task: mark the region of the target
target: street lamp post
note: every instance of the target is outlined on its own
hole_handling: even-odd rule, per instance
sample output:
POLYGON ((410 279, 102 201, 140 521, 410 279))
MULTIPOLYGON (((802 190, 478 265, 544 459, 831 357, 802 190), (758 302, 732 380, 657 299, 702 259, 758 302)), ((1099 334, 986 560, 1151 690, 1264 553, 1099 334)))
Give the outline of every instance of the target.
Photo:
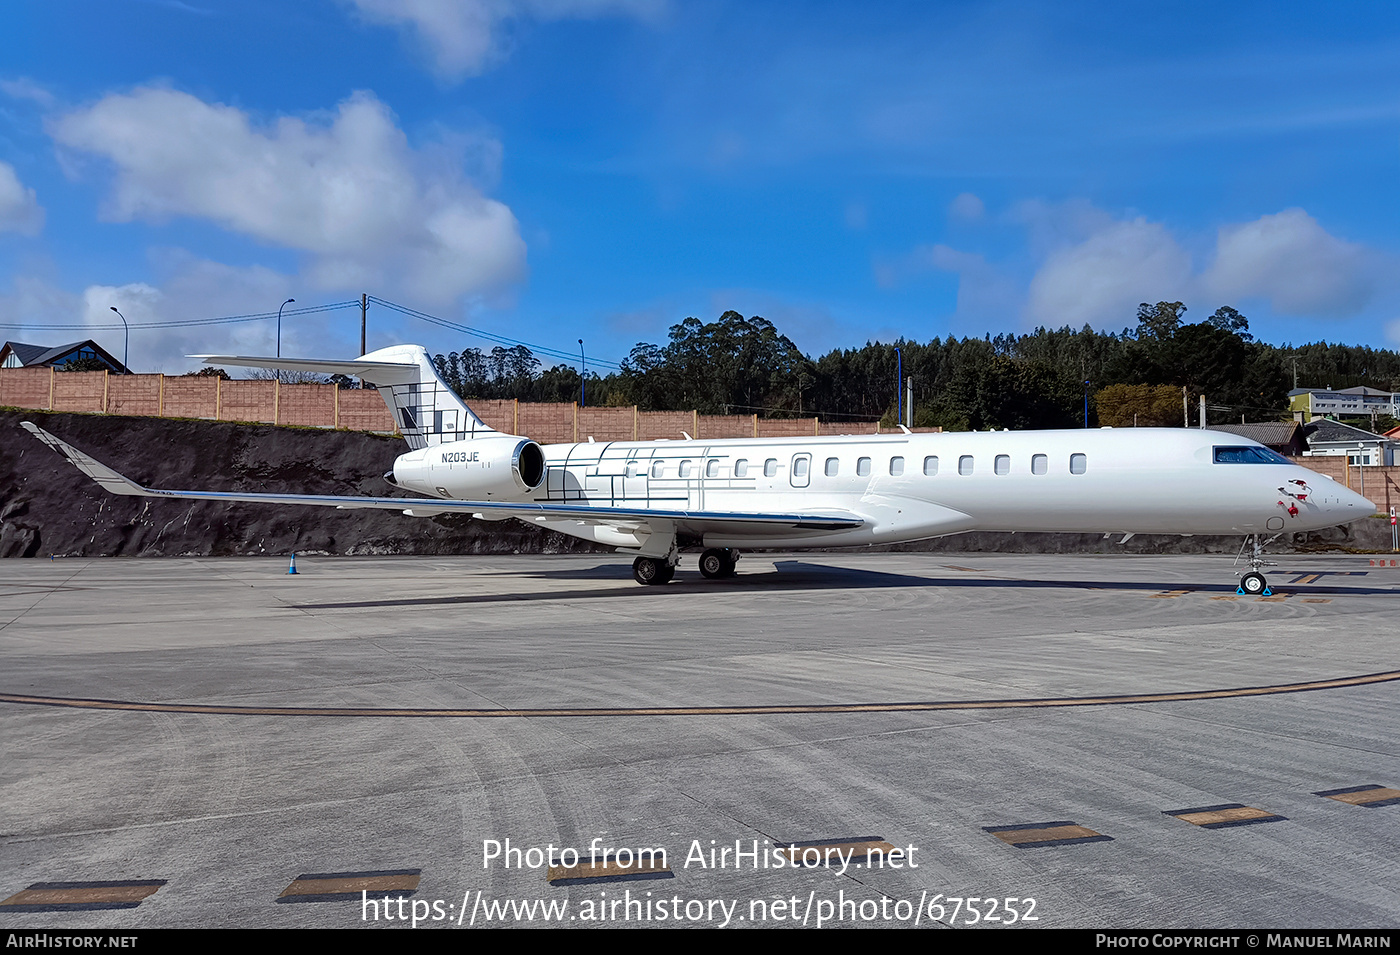
POLYGON ((580 407, 586 407, 585 394, 586 370, 586 356, 584 352, 584 341, 580 338, 578 342, 580 346, 581 362, 580 403, 580 407))
POLYGON ((277 324, 277 346, 276 357, 280 357, 280 335, 282 312, 286 304, 290 304, 295 302, 295 298, 290 298, 279 306, 277 324))
POLYGON ((123 363, 124 373, 129 373, 129 366, 128 362, 129 356, 129 327, 124 317, 114 305, 111 310, 117 314, 122 321, 124 328, 124 348, 123 363))

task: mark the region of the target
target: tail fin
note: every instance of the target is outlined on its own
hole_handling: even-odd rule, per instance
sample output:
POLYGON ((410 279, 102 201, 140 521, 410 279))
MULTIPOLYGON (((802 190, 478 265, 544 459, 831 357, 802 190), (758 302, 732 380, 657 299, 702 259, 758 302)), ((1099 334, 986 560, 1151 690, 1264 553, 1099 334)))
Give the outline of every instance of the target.
POLYGON ((344 375, 362 378, 378 389, 405 440, 414 450, 422 448, 497 432, 475 415, 441 378, 426 349, 419 345, 401 344, 378 350, 351 361, 206 355, 193 357, 215 364, 344 375))

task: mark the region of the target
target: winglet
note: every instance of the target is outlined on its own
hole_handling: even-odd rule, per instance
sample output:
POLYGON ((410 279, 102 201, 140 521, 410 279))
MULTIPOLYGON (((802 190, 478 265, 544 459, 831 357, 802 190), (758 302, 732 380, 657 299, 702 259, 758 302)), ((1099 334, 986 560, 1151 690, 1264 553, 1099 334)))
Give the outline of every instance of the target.
POLYGON ((29 421, 22 421, 21 425, 44 443, 62 454, 81 471, 91 478, 111 493, 132 496, 159 496, 45 431, 29 421))

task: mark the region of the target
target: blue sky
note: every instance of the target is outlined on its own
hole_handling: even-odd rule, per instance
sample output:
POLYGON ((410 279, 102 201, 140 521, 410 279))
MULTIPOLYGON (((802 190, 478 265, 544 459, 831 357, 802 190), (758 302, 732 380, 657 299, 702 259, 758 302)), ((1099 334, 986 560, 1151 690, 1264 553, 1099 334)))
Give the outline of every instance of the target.
MULTIPOLYGON (((727 308, 767 317, 809 354, 881 340, 1023 331, 1041 324, 1125 328, 1140 301, 1183 300, 1193 320, 1232 304, 1268 342, 1328 340, 1399 347, 1400 9, 1393 4, 874 3, 645 0, 38 0, 0 11, 0 323, 0 338, 51 344, 89 334, 38 325, 108 323, 114 304, 135 324, 274 310, 287 297, 304 306, 373 295, 498 334, 567 351, 582 337, 596 369, 690 315, 710 321, 727 308)), ((132 329, 131 364, 138 370, 186 371, 186 352, 272 353, 272 322, 188 329, 132 329)), ((340 358, 358 351, 358 309, 288 319, 282 352, 340 358)), ((371 307, 370 346, 417 340, 437 352, 492 344, 371 307)), ((91 332, 117 352, 121 331, 91 332)))

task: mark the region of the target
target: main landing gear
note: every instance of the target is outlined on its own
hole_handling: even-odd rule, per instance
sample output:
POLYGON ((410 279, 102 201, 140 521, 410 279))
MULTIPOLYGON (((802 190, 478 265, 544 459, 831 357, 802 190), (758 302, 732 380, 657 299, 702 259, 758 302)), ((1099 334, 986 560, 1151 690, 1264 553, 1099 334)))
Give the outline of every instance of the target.
MULTIPOLYGON (((634 580, 644 585, 659 585, 669 583, 674 577, 677 561, 674 551, 670 558, 637 557, 633 564, 634 580)), ((731 548, 709 548, 700 555, 699 565, 702 575, 709 579, 734 577, 739 552, 731 548)))
POLYGON ((639 583, 645 585, 659 585, 667 583, 673 578, 675 570, 675 564, 663 558, 638 557, 634 560, 633 567, 634 579, 639 583))
POLYGON ((738 552, 731 548, 712 548, 704 551, 699 558, 699 565, 702 575, 709 579, 716 579, 734 576, 736 564, 739 557, 738 552))
POLYGON ((1276 562, 1266 560, 1263 556, 1265 547, 1282 535, 1275 535, 1261 542, 1260 535, 1256 533, 1246 538, 1236 559, 1237 564, 1245 555, 1246 550, 1251 550, 1248 560, 1251 570, 1241 575, 1238 593, 1254 596, 1268 596, 1273 595, 1260 569, 1265 566, 1275 566, 1276 562))

